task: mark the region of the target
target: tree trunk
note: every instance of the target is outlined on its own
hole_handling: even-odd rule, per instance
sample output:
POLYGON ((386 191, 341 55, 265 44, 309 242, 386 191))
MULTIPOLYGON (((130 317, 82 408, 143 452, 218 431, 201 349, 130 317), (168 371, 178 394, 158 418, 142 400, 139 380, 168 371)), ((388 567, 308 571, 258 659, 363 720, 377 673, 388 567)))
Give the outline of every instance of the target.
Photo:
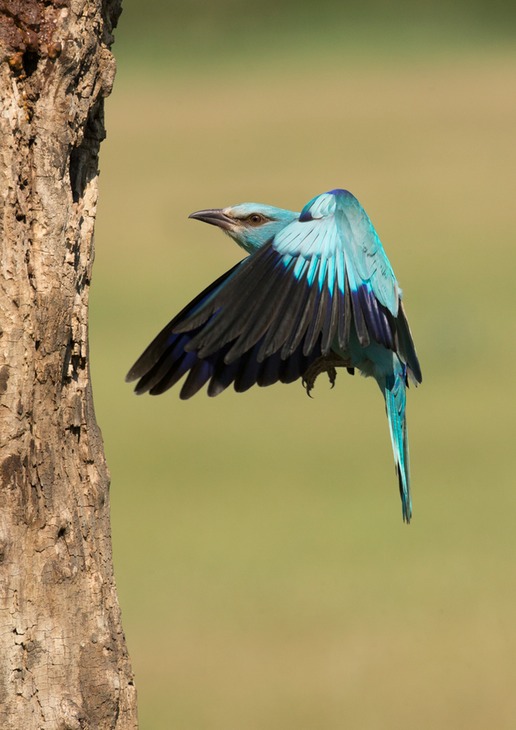
POLYGON ((85 730, 136 728, 136 695, 122 627, 113 574, 109 516, 109 480, 100 433, 94 417, 88 362, 87 318, 98 185, 98 151, 104 134, 103 99, 110 93, 116 67, 110 50, 113 28, 120 12, 120 0, 0 0, 0 328, 0 727, 4 730, 85 730))

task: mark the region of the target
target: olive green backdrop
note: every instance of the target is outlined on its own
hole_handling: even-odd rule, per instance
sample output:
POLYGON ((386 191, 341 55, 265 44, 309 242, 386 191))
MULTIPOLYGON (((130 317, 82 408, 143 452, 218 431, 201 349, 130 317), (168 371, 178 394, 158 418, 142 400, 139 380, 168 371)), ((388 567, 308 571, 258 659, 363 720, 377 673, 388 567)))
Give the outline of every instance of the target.
POLYGON ((103 144, 90 337, 95 400, 112 475, 112 515, 116 570, 126 633, 136 673, 142 730, 407 730, 513 728, 516 715, 516 647, 515 330, 515 56, 507 37, 513 10, 503 3, 432 3, 361 3, 358 10, 327 1, 301 7, 297 2, 144 3, 126 0, 115 43, 120 72, 107 106, 108 140, 103 144), (310 401, 299 383, 180 402, 174 390, 159 398, 135 398, 123 375, 150 339, 191 298, 243 255, 220 231, 186 218, 193 210, 253 200, 298 209, 312 196, 337 186, 349 188, 361 200, 375 224, 400 281, 423 368, 423 386, 408 393, 414 500, 414 523, 403 526, 383 402, 373 383, 340 372, 334 391, 321 378, 310 401))

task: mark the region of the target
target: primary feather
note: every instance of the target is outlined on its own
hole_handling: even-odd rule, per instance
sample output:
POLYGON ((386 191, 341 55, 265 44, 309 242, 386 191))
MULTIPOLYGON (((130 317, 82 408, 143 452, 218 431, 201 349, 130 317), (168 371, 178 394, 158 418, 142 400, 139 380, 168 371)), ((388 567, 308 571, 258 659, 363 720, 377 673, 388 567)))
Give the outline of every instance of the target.
POLYGON ((384 396, 399 483, 404 521, 409 522, 412 514, 405 404, 405 391, 409 379, 416 384, 423 380, 413 341, 401 300, 401 291, 373 224, 356 198, 346 190, 336 189, 315 197, 299 213, 249 202, 229 208, 198 211, 190 216, 218 226, 251 254, 214 282, 179 313, 157 336, 130 370, 126 380, 137 380, 136 393, 161 394, 188 373, 179 396, 188 399, 207 383, 209 396, 217 395, 232 384, 239 393, 257 384, 263 386, 300 379, 310 388, 320 372, 331 372, 337 364, 375 378, 384 396))

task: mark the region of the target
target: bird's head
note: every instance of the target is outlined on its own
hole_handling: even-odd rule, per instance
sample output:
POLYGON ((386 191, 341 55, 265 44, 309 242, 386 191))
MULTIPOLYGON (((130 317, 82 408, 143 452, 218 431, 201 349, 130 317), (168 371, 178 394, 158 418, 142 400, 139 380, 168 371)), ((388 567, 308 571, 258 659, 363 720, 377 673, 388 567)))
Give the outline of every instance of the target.
POLYGON ((250 253, 254 252, 273 238, 285 226, 298 218, 299 213, 262 204, 252 203, 245 203, 221 209, 212 209, 202 210, 192 213, 189 217, 217 226, 234 239, 236 243, 250 253))

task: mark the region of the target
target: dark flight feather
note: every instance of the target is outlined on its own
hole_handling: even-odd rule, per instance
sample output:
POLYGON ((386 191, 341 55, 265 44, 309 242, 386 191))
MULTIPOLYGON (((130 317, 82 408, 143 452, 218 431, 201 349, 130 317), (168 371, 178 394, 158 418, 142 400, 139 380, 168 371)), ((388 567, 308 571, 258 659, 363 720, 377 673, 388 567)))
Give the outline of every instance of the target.
POLYGON ((346 275, 343 292, 337 285, 337 279, 328 283, 328 271, 319 279, 321 262, 308 258, 300 265, 300 257, 281 255, 270 242, 217 279, 177 315, 156 337, 129 372, 127 380, 137 380, 136 393, 161 394, 188 373, 180 394, 181 398, 190 398, 208 382, 208 395, 215 396, 233 383, 236 391, 244 391, 256 384, 266 386, 278 381, 291 382, 301 377, 314 361, 329 354, 336 339, 342 349, 346 349, 352 325, 362 347, 374 341, 390 349, 398 347, 415 379, 420 380, 420 370, 407 321, 401 304, 397 319, 378 301, 370 288, 365 283, 353 290, 346 275))

